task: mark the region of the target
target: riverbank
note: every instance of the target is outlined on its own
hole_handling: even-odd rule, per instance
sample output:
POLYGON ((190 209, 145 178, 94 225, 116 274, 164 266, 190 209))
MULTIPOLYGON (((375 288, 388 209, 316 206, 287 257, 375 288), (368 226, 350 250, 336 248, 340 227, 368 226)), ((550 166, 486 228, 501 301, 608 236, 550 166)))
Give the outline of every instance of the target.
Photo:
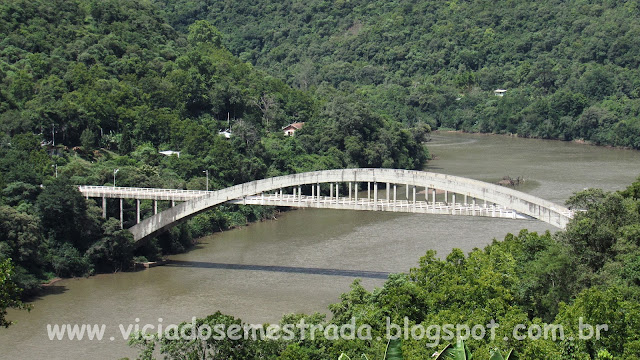
MULTIPOLYGON (((463 130, 456 130, 446 128, 442 130, 437 129, 431 132, 437 134, 441 133, 458 134, 467 134, 481 136, 497 136, 513 138, 552 141, 565 142, 604 148, 622 150, 631 150, 640 151, 631 147, 625 147, 609 145, 599 145, 587 140, 581 139, 564 140, 560 139, 548 138, 526 137, 519 136, 517 133, 510 133, 506 134, 494 133, 467 132, 463 130)), ((429 143, 427 142, 427 148, 429 143)))
POLYGON ((63 280, 63 278, 57 277, 54 278, 46 282, 41 284, 42 287, 48 287, 53 285, 58 282, 63 280))
MULTIPOLYGON (((243 228, 259 222, 270 221, 276 220, 285 213, 294 208, 273 208, 272 211, 264 212, 265 216, 252 220, 245 218, 245 222, 237 222, 223 228, 213 229, 209 232, 195 236, 190 241, 189 246, 177 253, 163 254, 160 257, 150 261, 143 257, 137 257, 143 259, 136 261, 135 259, 127 269, 111 272, 93 272, 84 276, 64 277, 54 277, 47 279, 43 279, 41 283, 29 293, 24 295, 22 301, 29 303, 42 299, 42 297, 57 293, 51 291, 63 282, 69 280, 89 279, 97 276, 118 273, 134 273, 153 268, 166 265, 170 262, 169 257, 175 255, 184 254, 196 249, 200 243, 202 239, 216 234, 243 228)), ((231 213, 240 214, 243 212, 239 210, 231 213)), ((244 205, 250 207, 253 205, 244 205)), ((237 219, 237 216, 231 218, 237 219)), ((233 205, 236 206, 244 206, 242 205, 233 205)))

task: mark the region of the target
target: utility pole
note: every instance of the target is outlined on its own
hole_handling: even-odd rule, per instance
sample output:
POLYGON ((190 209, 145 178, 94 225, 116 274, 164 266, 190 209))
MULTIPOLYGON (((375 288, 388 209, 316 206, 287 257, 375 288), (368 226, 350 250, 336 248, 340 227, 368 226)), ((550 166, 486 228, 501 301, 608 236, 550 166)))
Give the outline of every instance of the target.
POLYGON ((113 176, 113 187, 117 186, 116 185, 116 175, 119 170, 119 167, 118 169, 114 169, 113 176))
POLYGON ((209 191, 209 171, 208 169, 202 172, 205 173, 206 173, 206 191, 209 191))

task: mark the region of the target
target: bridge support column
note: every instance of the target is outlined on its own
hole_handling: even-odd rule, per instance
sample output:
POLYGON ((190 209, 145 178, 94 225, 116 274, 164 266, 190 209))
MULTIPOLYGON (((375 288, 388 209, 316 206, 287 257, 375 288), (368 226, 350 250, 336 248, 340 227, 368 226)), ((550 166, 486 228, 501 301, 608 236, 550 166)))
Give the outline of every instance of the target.
POLYGON ((352 182, 349 182, 349 187, 348 200, 351 201, 352 195, 352 184, 353 186, 352 182))
POLYGON ((409 184, 407 184, 405 185, 406 193, 405 197, 408 203, 409 200, 409 184))
POLYGON ((468 196, 466 193, 464 196, 464 205, 467 206, 468 202, 468 196))
POLYGON ((386 185, 386 199, 387 203, 389 202, 390 198, 390 183, 387 182, 386 185))
POLYGON ((355 182, 355 187, 354 191, 355 189, 354 195, 355 203, 357 206, 358 200, 358 182, 355 182))
POLYGON ((175 205, 175 200, 171 200, 171 207, 174 207, 175 205))
POLYGON ((393 203, 394 209, 396 208, 397 192, 397 184, 394 184, 393 187, 393 199, 394 205, 393 203))
POLYGON ((448 191, 445 190, 444 195, 444 201, 445 205, 448 205, 448 191))
POLYGON ((436 190, 434 187, 432 190, 432 203, 435 209, 436 201, 436 190))
POLYGON ((321 196, 320 188, 320 184, 318 183, 316 184, 317 190, 317 204, 321 203, 320 202, 320 194, 321 196))
POLYGON ((378 210, 377 209, 378 191, 378 186, 377 182, 374 182, 374 211, 378 210))
POLYGON ((157 203, 157 200, 153 200, 154 214, 155 216, 158 212, 157 203))
POLYGON ((136 210, 137 214, 136 219, 136 223, 140 223, 140 200, 138 199, 136 199, 136 210))
POLYGON ((412 195, 413 201, 413 207, 415 211, 416 203, 416 186, 412 186, 412 190, 413 196, 412 195))
POLYGON ((425 187, 425 201, 428 205, 429 201, 429 187, 425 187))
POLYGON ((106 197, 103 196, 102 199, 102 217, 105 218, 106 218, 107 214, 107 212, 106 214, 107 208, 106 197))
POLYGON ((312 202, 315 198, 315 185, 312 184, 311 187, 311 196, 312 202))
POLYGON ((335 183, 336 197, 336 204, 340 203, 339 202, 339 184, 337 183, 335 183))
POLYGON ((122 230, 123 228, 123 199, 119 199, 120 205, 120 226, 122 230))
POLYGON ((298 186, 298 202, 301 202, 302 200, 302 191, 301 186, 298 186))
POLYGON ((371 183, 369 182, 367 182, 367 202, 369 202, 371 198, 371 183))
POLYGON ((333 184, 329 183, 330 189, 330 199, 333 199, 333 192, 334 194, 333 184))
POLYGON ((456 198, 456 194, 454 193, 452 193, 452 209, 451 214, 455 215, 456 198))

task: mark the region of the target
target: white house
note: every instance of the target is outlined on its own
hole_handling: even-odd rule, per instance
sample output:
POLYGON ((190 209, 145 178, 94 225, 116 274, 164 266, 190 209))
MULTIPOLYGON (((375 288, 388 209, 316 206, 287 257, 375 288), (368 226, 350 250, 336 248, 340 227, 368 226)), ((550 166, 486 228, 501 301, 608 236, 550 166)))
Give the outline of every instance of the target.
POLYGON ((178 151, 166 150, 168 151, 160 151, 159 153, 163 155, 168 156, 177 155, 178 159, 180 156, 180 152, 178 151))
POLYGON ((504 94, 508 91, 504 89, 497 89, 495 90, 494 91, 494 95, 497 96, 501 97, 505 95, 504 94))
POLYGON ((223 136, 227 139, 231 139, 230 138, 232 134, 230 130, 228 129, 227 129, 223 131, 219 131, 218 135, 223 136))
POLYGON ((282 128, 283 131, 285 136, 293 136, 297 130, 301 129, 304 125, 304 122, 297 122, 288 125, 282 128))

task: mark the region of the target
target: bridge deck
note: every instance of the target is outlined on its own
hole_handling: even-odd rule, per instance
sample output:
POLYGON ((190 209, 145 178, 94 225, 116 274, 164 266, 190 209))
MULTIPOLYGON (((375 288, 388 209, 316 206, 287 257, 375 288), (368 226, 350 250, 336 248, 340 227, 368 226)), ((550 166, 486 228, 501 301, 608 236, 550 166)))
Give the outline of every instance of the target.
POLYGON ((478 216, 517 219, 533 219, 530 217, 498 205, 488 205, 453 203, 417 201, 399 200, 377 200, 377 202, 372 199, 360 198, 356 201, 354 198, 340 197, 295 196, 288 194, 265 194, 264 196, 258 195, 229 201, 229 203, 249 205, 260 205, 290 207, 336 209, 393 212, 405 212, 414 213, 478 216))
POLYGON ((122 187, 94 186, 79 186, 80 192, 87 197, 100 197, 124 199, 155 200, 187 201, 210 194, 211 192, 195 190, 168 189, 150 188, 122 187))
MULTIPOLYGON (((401 200, 390 200, 378 199, 376 203, 373 199, 349 197, 338 197, 279 194, 254 195, 228 201, 235 204, 311 208, 342 209, 353 210, 397 212, 477 216, 517 219, 533 219, 530 217, 499 205, 488 205, 436 202, 401 200)), ((80 191, 87 197, 99 197, 125 199, 186 201, 205 196, 212 191, 169 189, 116 187, 94 186, 79 186, 80 191)))

